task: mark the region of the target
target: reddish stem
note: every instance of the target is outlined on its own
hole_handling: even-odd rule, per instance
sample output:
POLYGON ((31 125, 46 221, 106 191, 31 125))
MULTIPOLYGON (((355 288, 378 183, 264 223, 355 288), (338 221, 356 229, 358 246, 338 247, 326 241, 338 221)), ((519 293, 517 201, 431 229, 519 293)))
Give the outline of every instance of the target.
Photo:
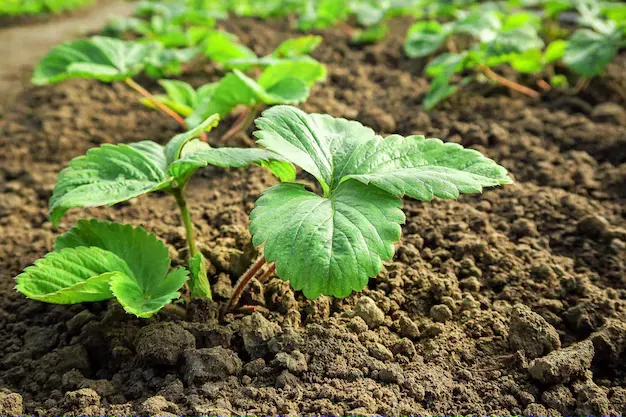
POLYGON ((276 265, 277 264, 273 263, 271 264, 270 264, 267 270, 262 274, 258 280, 261 283, 263 283, 268 280, 271 275, 275 273, 276 269, 276 265))
POLYGON ((164 113, 169 116, 182 126, 185 130, 187 128, 185 120, 179 115, 169 108, 154 98, 152 94, 143 87, 130 78, 125 80, 125 83, 140 94, 146 98, 160 110, 164 113))
POLYGON ((531 97, 536 98, 540 97, 540 93, 534 90, 503 77, 493 71, 487 67, 481 67, 481 71, 489 78, 510 89, 521 93, 531 97))
POLYGON ((228 142, 232 138, 241 132, 246 130, 254 120, 256 116, 257 111, 258 107, 254 106, 243 111, 238 117, 235 122, 232 126, 222 137, 222 142, 228 142))
POLYGON ((239 300, 243 292, 249 283, 251 279, 255 276, 260 269, 266 262, 264 256, 261 256, 241 277, 238 281, 232 294, 222 313, 228 312, 239 300))

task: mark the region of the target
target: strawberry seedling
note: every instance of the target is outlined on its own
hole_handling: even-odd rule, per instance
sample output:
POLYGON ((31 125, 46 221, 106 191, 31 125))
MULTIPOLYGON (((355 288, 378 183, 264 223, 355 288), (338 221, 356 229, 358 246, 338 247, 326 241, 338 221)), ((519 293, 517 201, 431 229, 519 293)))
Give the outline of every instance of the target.
POLYGON ((309 191, 304 183, 284 182, 266 190, 256 202, 250 217, 250 228, 255 246, 264 246, 264 256, 241 278, 229 305, 233 304, 246 284, 265 262, 274 262, 277 275, 310 299, 323 295, 346 297, 353 291, 362 291, 370 278, 379 274, 383 264, 394 256, 394 243, 401 238, 401 225, 406 220, 401 208, 404 195, 425 202, 434 198, 455 199, 462 193, 480 193, 483 188, 513 183, 505 169, 475 150, 466 149, 459 145, 421 136, 391 136, 384 138, 357 122, 319 114, 307 114, 296 108, 288 106, 275 106, 266 111, 256 122, 258 143, 308 172, 316 179, 321 189, 320 194, 309 191))
MULTIPOLYGON (((283 161, 281 157, 269 151, 261 149, 233 148, 213 148, 197 139, 202 132, 215 126, 218 121, 218 116, 214 115, 190 131, 175 136, 164 146, 151 141, 143 141, 138 143, 113 145, 107 144, 88 151, 86 155, 75 158, 60 174, 50 201, 50 217, 54 226, 58 226, 59 221, 66 211, 75 207, 94 207, 114 204, 156 191, 161 191, 171 194, 176 200, 186 232, 189 256, 195 266, 202 261, 201 256, 196 247, 191 216, 183 192, 190 178, 199 168, 209 165, 224 167, 245 167, 250 164, 255 164, 268 167, 282 180, 291 181, 295 178, 295 171, 289 162, 283 161)), ((207 276, 198 273, 191 276, 191 295, 199 297, 211 297, 207 276)))

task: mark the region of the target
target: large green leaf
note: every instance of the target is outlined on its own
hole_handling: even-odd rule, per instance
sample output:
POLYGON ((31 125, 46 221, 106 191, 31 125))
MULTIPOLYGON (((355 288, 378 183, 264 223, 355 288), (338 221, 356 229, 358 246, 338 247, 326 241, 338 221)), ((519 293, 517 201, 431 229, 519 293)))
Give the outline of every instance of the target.
POLYGON ((312 58, 303 57, 298 59, 288 60, 284 60, 274 64, 265 69, 258 79, 258 84, 265 89, 270 89, 277 84, 287 78, 295 78, 304 82, 307 86, 311 87, 315 82, 322 81, 326 78, 326 70, 325 66, 312 58))
POLYGON ((416 23, 409 28, 404 45, 404 51, 409 58, 414 58, 427 56, 436 51, 445 41, 450 33, 450 29, 436 21, 422 21, 416 23))
POLYGON ((17 284, 16 289, 29 298, 40 301, 58 304, 72 304, 86 302, 100 301, 112 298, 109 282, 113 276, 132 274, 125 262, 114 254, 97 247, 80 247, 78 248, 67 248, 60 251, 50 253, 43 258, 35 261, 34 265, 26 268, 24 272, 16 277, 17 284))
POLYGON ((256 123, 260 130, 255 132, 260 144, 306 170, 318 179, 327 194, 348 178, 355 178, 365 183, 371 183, 397 196, 407 195, 422 200, 429 200, 436 196, 442 198, 456 198, 459 192, 480 192, 482 187, 499 185, 511 182, 505 169, 478 152, 453 143, 444 143, 437 139, 426 139, 422 136, 411 136, 404 138, 395 134, 384 139, 359 123, 325 115, 307 114, 291 106, 276 106, 264 112, 262 117, 256 123))
POLYGON ((152 54, 153 46, 151 45, 97 36, 91 38, 64 43, 52 49, 40 62, 34 71, 32 82, 37 85, 51 84, 72 78, 94 78, 106 82, 120 81, 135 75, 143 69, 146 61, 152 54))
POLYGON ((590 77, 597 75, 603 72, 607 66, 617 54, 619 47, 619 34, 616 33, 608 35, 597 33, 588 29, 580 29, 575 32, 566 45, 563 58, 563 62, 574 71, 581 76, 590 77))
POLYGON ((251 214, 251 229, 254 244, 258 246, 265 243, 264 251, 267 262, 276 262, 278 276, 284 280, 289 280, 294 289, 301 290, 307 298, 315 298, 322 294, 338 297, 346 297, 353 291, 361 290, 367 283, 369 277, 376 276, 382 267, 382 262, 392 258, 394 251, 393 245, 401 236, 400 224, 404 222, 400 199, 374 187, 370 188, 354 180, 349 180, 340 185, 329 198, 321 197, 306 190, 303 184, 284 183, 266 190, 258 200, 251 214))
POLYGON ((74 207, 92 207, 104 205, 110 205, 133 198, 148 192, 165 188, 171 183, 164 169, 162 147, 156 144, 148 145, 144 142, 140 142, 136 147, 122 144, 118 145, 105 144, 98 148, 89 150, 86 155, 78 157, 72 160, 67 168, 61 171, 50 201, 50 215, 52 223, 56 226, 65 212, 74 207))

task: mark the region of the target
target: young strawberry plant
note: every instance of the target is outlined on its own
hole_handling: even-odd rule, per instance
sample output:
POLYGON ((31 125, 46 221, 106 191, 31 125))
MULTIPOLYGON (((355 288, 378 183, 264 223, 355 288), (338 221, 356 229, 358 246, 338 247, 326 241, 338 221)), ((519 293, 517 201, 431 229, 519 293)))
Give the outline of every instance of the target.
POLYGON ((212 297, 206 274, 200 266, 204 262, 196 247, 191 216, 183 193, 185 187, 193 173, 202 167, 209 165, 224 167, 245 167, 250 164, 266 166, 282 180, 291 181, 295 178, 295 172, 292 165, 276 154, 262 149, 232 148, 213 148, 197 139, 201 133, 217 125, 218 116, 214 115, 190 131, 175 136, 164 146, 151 141, 142 141, 137 143, 113 145, 107 144, 88 151, 86 155, 73 159, 67 168, 61 171, 50 201, 50 217, 53 225, 57 226, 62 216, 70 209, 76 207, 92 207, 116 204, 155 191, 161 191, 172 195, 176 200, 186 232, 192 274, 191 279, 191 295, 198 297, 212 297))
POLYGON ((209 35, 206 40, 207 46, 205 52, 212 60, 221 64, 228 69, 232 69, 247 70, 256 67, 264 68, 285 61, 306 61, 317 62, 308 55, 317 48, 323 39, 319 36, 309 35, 291 39, 282 42, 271 54, 261 57, 256 56, 253 51, 238 42, 236 38, 229 34, 222 32, 216 32, 209 35))
POLYGON ((191 115, 186 118, 188 126, 194 126, 211 114, 218 114, 223 117, 230 113, 236 106, 244 106, 245 110, 241 112, 237 120, 228 132, 222 137, 222 141, 227 141, 250 125, 263 105, 290 104, 301 103, 308 98, 310 87, 317 81, 325 78, 326 72, 325 66, 313 60, 282 61, 266 68, 261 74, 256 81, 236 69, 224 77, 212 88, 207 88, 207 94, 197 105, 191 115))
POLYGON ((73 304, 100 301, 116 298, 127 312, 142 318, 149 318, 173 300, 180 297, 180 290, 190 276, 186 268, 177 268, 170 271, 170 261, 167 248, 164 243, 140 227, 135 228, 114 222, 95 220, 81 220, 73 228, 56 239, 53 252, 38 260, 21 274, 16 277, 16 289, 30 299, 55 304, 73 304))
POLYGON ((40 61, 34 71, 32 82, 36 85, 44 85, 56 83, 74 78, 96 79, 103 82, 123 82, 144 97, 152 101, 157 108, 180 124, 183 128, 187 127, 184 119, 168 107, 163 105, 157 100, 143 87, 133 80, 135 76, 145 69, 147 65, 157 66, 171 64, 171 57, 163 56, 164 50, 157 44, 149 44, 98 36, 94 36, 88 39, 66 42, 55 47, 40 61))
MULTIPOLYGON (((523 12, 507 15, 493 9, 481 9, 461 15, 456 21, 442 24, 435 20, 417 22, 409 29, 404 46, 405 52, 409 57, 425 57, 439 50, 445 44, 449 51, 440 55, 428 64, 425 73, 433 78, 430 89, 424 100, 424 105, 428 110, 455 92, 460 87, 473 80, 471 76, 464 77, 456 85, 452 83, 455 74, 469 71, 483 76, 507 87, 533 97, 540 95, 536 91, 500 76, 491 68, 506 63, 519 70, 526 66, 525 73, 539 70, 534 65, 538 61, 543 62, 544 56, 541 51, 544 44, 538 34, 540 21, 534 14, 523 12), (469 50, 457 52, 454 35, 470 36, 477 41, 469 50), (534 66, 528 70, 530 63, 534 66)), ((552 51, 545 55, 557 60, 560 56, 552 57, 552 51)))
POLYGON ((323 295, 346 297, 353 291, 361 291, 370 278, 379 274, 384 261, 390 260, 394 253, 394 243, 401 238, 401 224, 406 220, 401 208, 404 195, 425 202, 434 198, 455 199, 462 193, 480 193, 483 188, 513 183, 505 169, 475 150, 466 149, 459 145, 417 135, 405 137, 394 135, 384 138, 357 122, 319 114, 307 114, 292 106, 275 106, 266 111, 256 122, 258 143, 308 172, 317 180, 321 190, 320 194, 308 190, 305 184, 285 182, 266 190, 256 202, 250 217, 250 228, 255 246, 264 246, 264 256, 241 278, 229 305, 233 305, 247 283, 265 262, 275 263, 276 274, 310 299, 323 295))

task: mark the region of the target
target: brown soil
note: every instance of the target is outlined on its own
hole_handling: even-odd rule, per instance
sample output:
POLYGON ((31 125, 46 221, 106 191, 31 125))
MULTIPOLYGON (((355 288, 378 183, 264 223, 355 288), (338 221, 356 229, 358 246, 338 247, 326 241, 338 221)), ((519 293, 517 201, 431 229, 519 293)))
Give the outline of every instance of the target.
MULTIPOLYGON (((178 321, 164 313, 149 320, 133 319, 113 302, 58 307, 29 301, 12 291, 14 276, 49 250, 56 235, 46 217, 46 205, 59 170, 72 158, 101 143, 130 142, 148 138, 163 142, 176 132, 176 124, 141 106, 133 94, 122 86, 79 80, 23 92, 0 124, 1 167, 0 244, 0 388, 0 414, 20 412, 31 414, 312 414, 569 414, 620 415, 626 412, 626 211, 626 114, 618 90, 626 84, 626 56, 621 55, 604 76, 579 95, 549 93, 536 102, 492 85, 476 85, 429 114, 420 107, 428 83, 420 74, 424 62, 404 58, 399 47, 408 22, 401 20, 394 23, 396 32, 382 43, 360 49, 349 46, 345 35, 334 30, 324 32, 325 41, 315 55, 329 66, 329 78, 301 108, 359 120, 382 133, 427 134, 479 149, 511 170, 517 184, 455 201, 405 202, 407 223, 395 257, 364 291, 340 301, 324 297, 310 302, 275 277, 264 285, 254 283, 241 301, 256 306, 257 313, 236 312, 219 323, 215 315, 240 272, 255 255, 250 251, 247 215, 262 189, 275 181, 261 169, 241 170, 204 169, 187 190, 202 250, 216 267, 211 277, 217 302, 194 302, 187 322, 178 321)), ((173 200, 164 195, 153 195, 111 208, 71 211, 62 222, 61 232, 83 217, 94 216, 142 225, 166 241, 177 264, 185 262, 184 235, 173 200)), ((285 21, 267 23, 238 18, 226 25, 259 53, 266 53, 284 38, 297 35, 285 21)), ((191 81, 199 84, 220 75, 214 71, 189 75, 191 81)))

